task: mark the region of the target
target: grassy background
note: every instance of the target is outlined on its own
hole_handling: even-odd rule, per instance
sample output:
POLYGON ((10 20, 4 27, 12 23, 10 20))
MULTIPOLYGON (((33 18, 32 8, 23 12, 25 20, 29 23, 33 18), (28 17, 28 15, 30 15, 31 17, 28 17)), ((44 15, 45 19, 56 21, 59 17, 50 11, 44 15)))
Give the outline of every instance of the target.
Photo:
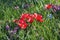
POLYGON ((36 12, 43 15, 44 22, 42 23, 40 23, 36 21, 33 22, 32 25, 27 28, 27 32, 26 34, 26 30, 21 30, 19 29, 17 33, 16 32, 16 35, 14 35, 15 36, 11 38, 14 38, 14 40, 56 40, 60 40, 60 24, 59 26, 60 22, 58 18, 57 20, 53 15, 53 18, 51 19, 47 18, 47 14, 51 14, 51 10, 45 10, 44 7, 45 4, 50 4, 50 3, 58 5, 60 4, 60 0, 0 0, 0 40, 8 40, 7 37, 8 37, 7 34, 8 34, 5 28, 6 24, 7 20, 8 21, 11 28, 12 29, 16 26, 12 21, 12 20, 17 19, 19 18, 22 13, 32 13, 36 12), (22 8, 24 7, 22 6, 26 3, 30 5, 27 9, 22 8), (15 5, 19 6, 19 9, 15 10, 17 9, 14 9, 15 5), (16 36, 17 34, 18 38, 18 39, 17 38, 16 36), (26 36, 25 37, 25 35, 26 35, 26 36))

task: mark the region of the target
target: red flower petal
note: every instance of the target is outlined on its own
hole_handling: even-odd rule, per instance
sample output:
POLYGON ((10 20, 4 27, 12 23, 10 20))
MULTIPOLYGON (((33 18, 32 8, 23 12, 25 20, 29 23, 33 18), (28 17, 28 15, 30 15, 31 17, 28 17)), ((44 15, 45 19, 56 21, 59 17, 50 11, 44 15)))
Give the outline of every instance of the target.
POLYGON ((45 9, 49 9, 53 6, 51 4, 47 4, 46 6, 45 4, 45 9))
POLYGON ((44 18, 41 16, 43 15, 39 15, 36 17, 40 17, 40 19, 44 18))
POLYGON ((18 24, 21 29, 26 29, 28 25, 26 23, 24 24, 18 24))
POLYGON ((41 19, 40 18, 40 22, 43 22, 45 20, 41 19))
POLYGON ((33 17, 37 18, 38 17, 42 18, 42 15, 35 13, 34 13, 33 17))
POLYGON ((34 19, 30 18, 26 21, 32 23, 34 21, 32 20, 34 19))
POLYGON ((33 16, 35 18, 39 15, 36 13, 34 13, 33 16))
POLYGON ((25 20, 19 20, 19 23, 23 23, 22 24, 27 22, 23 21, 25 20))
POLYGON ((42 15, 36 14, 38 13, 34 13, 34 16, 37 21, 40 21, 42 19, 42 15))
POLYGON ((21 18, 25 18, 24 19, 28 17, 30 14, 24 13, 26 14, 22 14, 21 18))

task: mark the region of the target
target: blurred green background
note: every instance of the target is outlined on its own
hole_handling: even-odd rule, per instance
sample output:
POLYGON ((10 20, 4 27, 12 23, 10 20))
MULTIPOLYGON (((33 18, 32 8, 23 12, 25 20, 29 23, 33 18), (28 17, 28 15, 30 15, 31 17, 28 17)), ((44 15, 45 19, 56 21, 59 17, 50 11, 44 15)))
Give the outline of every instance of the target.
POLYGON ((53 14, 53 18, 52 19, 48 18, 47 17, 48 14, 52 14, 51 11, 52 10, 48 10, 44 9, 45 4, 49 4, 60 5, 60 0, 0 0, 0 40, 60 40, 60 23, 59 19, 56 19, 53 14), (9 38, 9 34, 5 27, 6 27, 6 24, 8 20, 8 23, 11 29, 13 30, 15 26, 16 28, 16 24, 12 22, 12 20, 17 19, 21 16, 22 13, 31 13, 31 14, 35 13, 35 12, 43 15, 44 22, 42 23, 38 23, 40 22, 35 21, 25 30, 21 30, 20 28, 16 34, 13 34, 15 35, 11 38, 9 38), (29 6, 24 7, 27 3, 28 5, 29 6), (15 8, 16 7, 18 8, 15 8), (26 33, 26 31, 27 31, 27 32, 26 33), (17 38, 17 36, 18 36, 18 37, 17 38))

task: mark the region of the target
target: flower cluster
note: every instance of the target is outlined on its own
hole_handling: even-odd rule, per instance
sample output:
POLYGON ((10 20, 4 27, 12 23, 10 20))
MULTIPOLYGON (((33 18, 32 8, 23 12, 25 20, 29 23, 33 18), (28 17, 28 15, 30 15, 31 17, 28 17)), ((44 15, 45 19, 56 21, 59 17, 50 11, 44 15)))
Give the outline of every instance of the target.
POLYGON ((60 10, 60 6, 56 5, 52 5, 52 8, 54 12, 59 11, 60 10))
POLYGON ((19 28, 18 26, 17 28, 17 26, 13 29, 12 30, 8 24, 6 26, 7 34, 6 32, 7 36, 7 39, 9 40, 13 40, 15 36, 18 38, 17 36, 17 32, 19 28))
POLYGON ((35 19, 40 22, 43 22, 43 18, 42 15, 35 13, 33 14, 26 13, 22 14, 19 20, 14 20, 15 23, 19 25, 18 26, 22 29, 26 29, 28 25, 27 23, 32 23, 34 20, 35 19))
POLYGON ((6 30, 9 31, 9 32, 14 34, 15 33, 16 33, 19 28, 17 27, 14 28, 14 30, 11 30, 9 25, 6 25, 6 30))
POLYGON ((51 4, 46 4, 45 7, 45 9, 48 9, 52 8, 54 10, 60 10, 60 6, 51 4))
POLYGON ((48 4, 46 4, 45 7, 45 9, 49 9, 47 10, 52 9, 51 11, 54 15, 56 19, 57 18, 60 17, 60 5, 48 4))
POLYGON ((46 4, 45 7, 45 9, 49 9, 53 7, 52 6, 51 4, 46 4))

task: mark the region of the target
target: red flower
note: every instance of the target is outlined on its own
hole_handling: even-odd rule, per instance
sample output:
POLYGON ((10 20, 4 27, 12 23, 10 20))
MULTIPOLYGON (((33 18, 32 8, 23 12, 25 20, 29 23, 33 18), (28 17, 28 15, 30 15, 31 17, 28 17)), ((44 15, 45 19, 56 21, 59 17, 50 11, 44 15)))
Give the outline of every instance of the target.
POLYGON ((38 18, 42 19, 42 15, 35 13, 34 12, 34 16, 33 14, 34 18, 40 17, 38 18))
POLYGON ((35 12, 32 16, 34 17, 32 18, 36 18, 38 14, 36 13, 35 12))
POLYGON ((23 23, 21 24, 26 23, 25 21, 20 19, 19 22, 19 23, 23 23))
POLYGON ((27 14, 22 14, 21 19, 25 20, 26 18, 26 21, 32 23, 33 22, 33 18, 31 14, 29 14, 25 13, 27 14))
POLYGON ((17 25, 22 29, 26 29, 28 25, 27 23, 22 23, 24 24, 20 23, 17 25))
POLYGON ((42 17, 43 16, 36 13, 34 13, 34 18, 38 21, 43 22, 42 17))
POLYGON ((45 20, 41 19, 40 18, 40 22, 43 22, 45 20))
POLYGON ((26 21, 32 23, 34 21, 32 20, 34 19, 30 18, 26 21))
POLYGON ((45 7, 45 9, 49 9, 53 6, 50 4, 46 4, 45 7))
POLYGON ((34 20, 33 21, 34 17, 37 21, 42 22, 43 22, 43 21, 42 17, 43 19, 42 15, 40 15, 36 13, 32 14, 29 14, 25 13, 27 14, 22 14, 22 15, 19 20, 15 20, 13 21, 17 23, 15 24, 19 24, 17 25, 22 29, 26 29, 28 25, 25 21, 28 21, 26 22, 32 23, 34 20), (25 19, 26 19, 27 20, 25 20, 25 19))
POLYGON ((26 29, 28 25, 25 21, 26 20, 20 19, 19 18, 17 25, 22 29, 26 29))
POLYGON ((22 14, 21 18, 25 18, 24 19, 28 17, 29 16, 31 15, 27 13, 23 13, 25 14, 22 14))

